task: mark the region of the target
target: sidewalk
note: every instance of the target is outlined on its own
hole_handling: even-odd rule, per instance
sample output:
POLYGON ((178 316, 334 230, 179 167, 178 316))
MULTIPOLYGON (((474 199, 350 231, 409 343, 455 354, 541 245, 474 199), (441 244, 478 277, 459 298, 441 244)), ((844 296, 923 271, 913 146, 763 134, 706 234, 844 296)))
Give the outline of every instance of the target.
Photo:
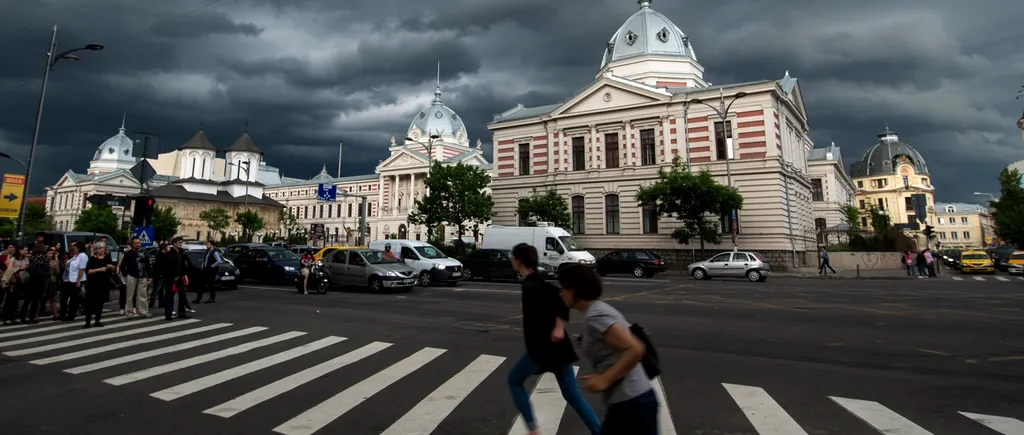
MULTIPOLYGON (((829 271, 828 276, 818 275, 818 268, 804 267, 787 272, 780 272, 772 273, 772 277, 779 278, 825 279, 876 279, 883 280, 906 279, 912 279, 917 277, 908 276, 904 269, 861 269, 858 276, 858 270, 837 270, 838 273, 834 275, 829 271)), ((941 270, 939 277, 944 276, 949 271, 941 270)))

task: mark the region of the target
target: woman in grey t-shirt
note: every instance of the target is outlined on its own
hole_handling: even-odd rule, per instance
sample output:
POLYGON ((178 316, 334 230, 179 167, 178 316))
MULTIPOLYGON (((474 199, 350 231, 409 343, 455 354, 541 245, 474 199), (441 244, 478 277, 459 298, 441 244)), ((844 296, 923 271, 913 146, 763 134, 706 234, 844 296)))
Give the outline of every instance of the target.
POLYGON ((640 362, 645 352, 643 344, 630 332, 629 323, 619 311, 599 299, 602 293, 602 283, 596 272, 585 266, 573 265, 559 272, 562 300, 571 308, 583 313, 585 330, 580 342, 585 357, 590 363, 595 374, 583 376, 583 387, 594 393, 602 392, 607 411, 601 426, 601 435, 658 435, 658 403, 650 381, 640 362))

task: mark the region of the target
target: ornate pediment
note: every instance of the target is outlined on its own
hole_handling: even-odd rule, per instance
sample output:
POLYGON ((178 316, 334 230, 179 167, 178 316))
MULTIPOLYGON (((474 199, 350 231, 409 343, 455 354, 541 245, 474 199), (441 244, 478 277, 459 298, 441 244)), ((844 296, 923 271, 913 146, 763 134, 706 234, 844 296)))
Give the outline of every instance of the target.
POLYGON ((613 110, 620 108, 668 100, 672 97, 663 90, 617 77, 606 76, 597 80, 582 90, 551 113, 552 117, 567 114, 613 110))
POLYGON ((426 157, 413 152, 407 149, 400 149, 402 150, 395 151, 390 158, 386 159, 377 166, 377 170, 379 171, 392 168, 398 168, 410 166, 418 166, 427 164, 426 157))

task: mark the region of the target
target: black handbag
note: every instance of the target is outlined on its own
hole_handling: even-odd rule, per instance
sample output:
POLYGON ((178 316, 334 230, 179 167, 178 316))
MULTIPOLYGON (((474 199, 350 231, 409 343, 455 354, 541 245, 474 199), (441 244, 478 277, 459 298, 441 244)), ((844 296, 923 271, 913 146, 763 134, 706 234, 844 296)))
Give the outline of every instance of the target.
POLYGON ((637 323, 633 323, 630 328, 631 333, 645 346, 645 352, 640 362, 649 379, 653 379, 661 374, 660 361, 657 351, 645 328, 637 323))

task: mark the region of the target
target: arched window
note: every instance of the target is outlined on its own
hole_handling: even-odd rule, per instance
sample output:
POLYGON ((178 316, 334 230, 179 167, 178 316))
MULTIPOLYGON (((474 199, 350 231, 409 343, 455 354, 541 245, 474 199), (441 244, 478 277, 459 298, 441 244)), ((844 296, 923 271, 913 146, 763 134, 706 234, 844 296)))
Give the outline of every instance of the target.
POLYGON ((605 216, 606 234, 620 234, 620 209, 619 196, 615 194, 610 194, 605 196, 605 216))
POLYGON ((946 208, 946 212, 949 213, 955 213, 956 211, 956 210, 955 206, 951 205, 948 205, 946 208))
POLYGON ((585 197, 581 195, 571 197, 571 208, 572 230, 574 234, 585 234, 585 197))

